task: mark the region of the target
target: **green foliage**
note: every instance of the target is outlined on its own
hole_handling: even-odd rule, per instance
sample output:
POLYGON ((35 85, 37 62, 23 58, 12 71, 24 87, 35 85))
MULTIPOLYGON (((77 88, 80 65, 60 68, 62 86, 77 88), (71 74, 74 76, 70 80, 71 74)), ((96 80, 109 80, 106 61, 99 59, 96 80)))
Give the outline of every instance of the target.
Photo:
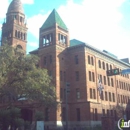
POLYGON ((44 119, 43 112, 39 111, 36 111, 35 115, 35 119, 38 121, 42 121, 44 119))
MULTIPOLYGON (((56 103, 55 87, 51 85, 51 80, 46 69, 42 69, 37 66, 39 63, 39 59, 37 56, 33 55, 25 55, 23 51, 21 49, 12 47, 8 45, 5 45, 0 47, 0 101, 3 105, 3 103, 8 103, 11 105, 17 102, 23 102, 24 104, 24 100, 26 100, 30 103, 34 104, 34 102, 41 105, 44 104, 44 106, 51 105, 55 105, 56 103)), ((39 105, 34 105, 37 106, 39 105)))
POLYGON ((7 129, 10 125, 11 128, 18 128, 24 125, 24 120, 20 118, 20 114, 21 110, 18 108, 13 108, 15 107, 11 108, 5 109, 0 109, 0 128, 3 130, 7 129))

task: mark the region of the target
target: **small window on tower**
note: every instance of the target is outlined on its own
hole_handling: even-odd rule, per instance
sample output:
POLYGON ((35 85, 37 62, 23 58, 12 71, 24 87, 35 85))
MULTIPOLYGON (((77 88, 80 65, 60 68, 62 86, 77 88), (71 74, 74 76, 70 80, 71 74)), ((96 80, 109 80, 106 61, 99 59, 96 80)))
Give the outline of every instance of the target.
POLYGON ((24 18, 20 17, 20 22, 22 22, 22 19, 24 18))

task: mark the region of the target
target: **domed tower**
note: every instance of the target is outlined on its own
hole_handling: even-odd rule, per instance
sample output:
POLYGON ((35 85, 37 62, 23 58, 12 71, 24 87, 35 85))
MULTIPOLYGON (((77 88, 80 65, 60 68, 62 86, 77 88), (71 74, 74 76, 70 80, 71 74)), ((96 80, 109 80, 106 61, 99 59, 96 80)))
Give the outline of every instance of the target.
POLYGON ((25 15, 24 13, 22 4, 20 0, 12 0, 12 1, 9 6, 8 9, 6 16, 6 19, 3 24, 2 29, 2 45, 6 43, 8 43, 10 45, 19 47, 26 51, 27 35, 27 27, 25 21, 25 15))

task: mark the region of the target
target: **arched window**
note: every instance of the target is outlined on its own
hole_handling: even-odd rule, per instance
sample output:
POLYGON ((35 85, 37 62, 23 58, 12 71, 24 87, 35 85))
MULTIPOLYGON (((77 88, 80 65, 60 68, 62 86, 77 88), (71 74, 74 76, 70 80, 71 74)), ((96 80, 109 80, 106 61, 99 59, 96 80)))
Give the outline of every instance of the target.
POLYGON ((109 70, 109 67, 107 62, 106 67, 106 69, 109 70))
POLYGON ((110 65, 110 70, 112 70, 112 65, 110 65))
POLYGON ((15 37, 18 37, 18 34, 16 29, 15 32, 15 37))
POLYGON ((99 59, 98 63, 98 67, 101 68, 101 61, 99 59))
POLYGON ((18 33, 18 38, 20 38, 20 30, 18 33))
POLYGON ((17 47, 18 49, 22 49, 22 46, 21 45, 17 45, 17 47))
POLYGON ((90 56, 88 54, 88 64, 90 64, 90 56))
POLYGON ((106 63, 102 62, 102 66, 105 71, 105 64, 106 63))
POLYGON ((23 41, 23 33, 21 31, 21 38, 23 41))
POLYGON ((94 61, 92 56, 91 59, 91 64, 94 65, 94 61))

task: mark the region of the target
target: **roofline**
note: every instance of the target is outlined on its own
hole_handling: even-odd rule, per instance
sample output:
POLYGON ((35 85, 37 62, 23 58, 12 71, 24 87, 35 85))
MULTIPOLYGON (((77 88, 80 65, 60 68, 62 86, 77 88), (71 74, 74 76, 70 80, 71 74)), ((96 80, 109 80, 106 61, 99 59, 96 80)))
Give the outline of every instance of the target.
POLYGON ((118 62, 128 66, 129 68, 130 66, 130 64, 124 62, 119 59, 115 58, 104 52, 92 46, 87 44, 88 43, 83 43, 81 44, 69 47, 67 48, 70 49, 72 48, 83 47, 81 46, 89 48, 95 51, 108 57, 112 59, 117 61, 118 62))

